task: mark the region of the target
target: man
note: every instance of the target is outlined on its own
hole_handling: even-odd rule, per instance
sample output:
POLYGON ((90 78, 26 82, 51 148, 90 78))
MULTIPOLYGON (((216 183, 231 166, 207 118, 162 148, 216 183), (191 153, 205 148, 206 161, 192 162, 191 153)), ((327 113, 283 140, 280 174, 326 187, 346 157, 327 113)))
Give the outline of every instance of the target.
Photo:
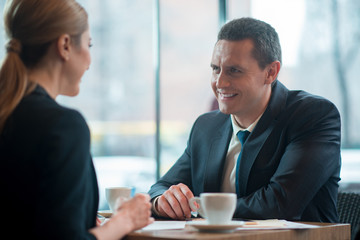
POLYGON ((189 199, 203 192, 235 192, 238 197, 234 218, 267 219, 274 218, 292 220, 331 222, 338 222, 336 206, 340 166, 340 116, 335 106, 326 99, 301 91, 290 91, 277 80, 281 64, 281 49, 277 33, 271 26, 264 22, 250 18, 243 18, 230 21, 220 30, 211 61, 212 75, 211 85, 218 102, 220 111, 214 111, 200 116, 193 125, 185 152, 174 165, 150 190, 155 215, 175 219, 183 219, 191 217, 191 210, 188 203, 189 199), (247 130, 251 134, 241 143, 237 136, 239 131, 243 136, 247 130))

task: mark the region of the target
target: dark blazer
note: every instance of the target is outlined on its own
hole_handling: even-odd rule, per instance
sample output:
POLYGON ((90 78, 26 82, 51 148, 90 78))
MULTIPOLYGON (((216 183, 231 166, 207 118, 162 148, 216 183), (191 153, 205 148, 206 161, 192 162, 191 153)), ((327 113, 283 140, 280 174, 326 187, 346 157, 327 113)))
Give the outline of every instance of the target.
POLYGON ((90 154, 90 136, 88 127, 83 117, 77 111, 60 106, 38 85, 31 94, 23 98, 6 123, 4 130, 0 135, 1 195, 2 217, 5 223, 1 234, 8 234, 13 239, 96 239, 93 235, 89 234, 88 230, 96 225, 96 216, 98 204, 98 188, 94 168, 90 154))
MULTIPOLYGON (((253 219, 269 219, 274 218, 292 220, 329 222, 339 222, 336 208, 338 185, 340 170, 340 118, 339 113, 335 106, 326 99, 301 91, 290 91, 277 81, 273 86, 271 98, 267 108, 254 129, 249 136, 243 147, 242 158, 240 163, 239 184, 240 192, 234 217, 253 219)), ((165 175, 155 184, 151 188, 149 192, 152 198, 160 195, 172 185, 180 183, 186 184, 196 196, 203 192, 219 192, 221 187, 226 156, 232 132, 230 116, 224 114, 219 111, 214 111, 200 116, 193 125, 185 152, 165 175)))

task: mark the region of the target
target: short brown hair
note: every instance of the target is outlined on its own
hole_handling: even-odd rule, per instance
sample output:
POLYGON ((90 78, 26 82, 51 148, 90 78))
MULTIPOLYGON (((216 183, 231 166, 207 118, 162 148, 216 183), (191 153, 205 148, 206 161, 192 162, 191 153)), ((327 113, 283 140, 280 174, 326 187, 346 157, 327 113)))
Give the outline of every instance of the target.
POLYGON ((246 39, 251 39, 254 44, 254 49, 253 54, 254 58, 258 61, 259 67, 263 69, 269 64, 275 61, 282 63, 281 48, 278 35, 274 28, 270 25, 262 21, 252 18, 238 18, 240 19, 235 19, 227 23, 223 26, 218 34, 218 41, 221 40, 238 41, 246 39))

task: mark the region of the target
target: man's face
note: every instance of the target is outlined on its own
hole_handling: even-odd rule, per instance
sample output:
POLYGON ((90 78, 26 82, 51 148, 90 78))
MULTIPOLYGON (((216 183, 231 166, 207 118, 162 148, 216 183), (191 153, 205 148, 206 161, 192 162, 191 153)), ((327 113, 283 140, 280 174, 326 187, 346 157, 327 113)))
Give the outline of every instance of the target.
POLYGON ((271 85, 267 80, 268 73, 267 68, 263 69, 260 68, 257 61, 252 55, 253 45, 253 41, 249 39, 238 41, 219 40, 215 45, 211 62, 212 74, 211 85, 218 102, 220 111, 226 114, 233 114, 240 125, 247 125, 247 121, 253 121, 265 110, 271 93, 271 85))

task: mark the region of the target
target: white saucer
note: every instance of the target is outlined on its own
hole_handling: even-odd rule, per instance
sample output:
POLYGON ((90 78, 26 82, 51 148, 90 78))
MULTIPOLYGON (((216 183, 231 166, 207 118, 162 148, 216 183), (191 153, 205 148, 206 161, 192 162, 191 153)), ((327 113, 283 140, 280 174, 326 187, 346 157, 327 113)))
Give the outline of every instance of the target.
POLYGON ((110 210, 102 210, 98 211, 98 214, 106 218, 110 218, 112 215, 112 211, 110 210))
POLYGON ((189 226, 191 226, 199 230, 199 231, 214 232, 230 232, 235 230, 235 229, 240 227, 244 225, 244 221, 231 221, 230 223, 224 224, 208 224, 207 221, 192 221, 185 223, 189 226))

